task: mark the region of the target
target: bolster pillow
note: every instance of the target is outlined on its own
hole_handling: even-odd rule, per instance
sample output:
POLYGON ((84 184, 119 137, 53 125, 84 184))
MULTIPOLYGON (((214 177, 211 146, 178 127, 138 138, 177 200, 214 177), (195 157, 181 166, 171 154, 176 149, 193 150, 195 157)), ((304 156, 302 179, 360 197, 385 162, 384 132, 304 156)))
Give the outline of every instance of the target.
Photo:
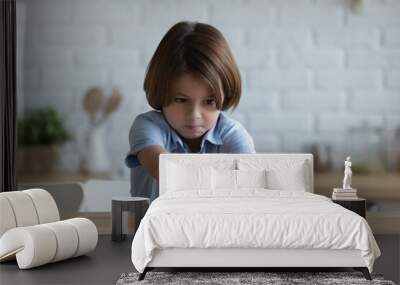
POLYGON ((50 223, 11 229, 6 232, 0 239, 0 261, 4 261, 16 257, 18 265, 20 269, 26 269, 42 265, 51 262, 55 262, 69 258, 79 256, 87 253, 95 249, 98 239, 98 234, 97 229, 93 222, 84 218, 75 218, 67 220, 54 222, 50 223))
POLYGON ((52 196, 46 191, 42 189, 30 189, 30 190, 6 192, 0 193, 0 237, 6 232, 11 229, 17 227, 33 226, 34 225, 58 221, 60 220, 60 218, 57 206, 52 196))

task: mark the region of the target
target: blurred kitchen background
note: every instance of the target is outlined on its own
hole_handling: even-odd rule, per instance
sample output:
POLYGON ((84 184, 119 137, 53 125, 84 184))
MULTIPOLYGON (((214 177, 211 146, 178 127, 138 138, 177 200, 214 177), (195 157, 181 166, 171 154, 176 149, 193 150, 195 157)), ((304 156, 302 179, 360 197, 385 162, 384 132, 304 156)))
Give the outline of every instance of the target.
MULTIPOLYGON (((375 234, 379 236, 387 259, 394 269, 385 275, 399 282, 400 235, 400 0, 238 0, 198 1, 168 0, 164 1, 104 0, 18 0, 18 60, 19 182, 22 187, 41 185, 65 190, 58 202, 66 212, 109 213, 110 197, 116 195, 129 195, 129 170, 124 163, 124 158, 129 149, 128 138, 129 129, 136 115, 149 110, 142 87, 146 67, 161 38, 172 25, 181 20, 199 21, 214 25, 225 35, 237 61, 243 79, 243 95, 238 108, 230 115, 243 124, 253 137, 257 152, 313 152, 315 161, 315 193, 331 196, 332 187, 341 187, 345 156, 351 156, 353 161, 353 187, 358 188, 358 195, 368 200, 368 220, 375 234), (80 195, 86 198, 85 206, 78 196, 76 206, 68 206, 70 194, 64 194, 72 186, 85 189, 80 195)), ((105 232, 108 224, 104 222, 105 232)))

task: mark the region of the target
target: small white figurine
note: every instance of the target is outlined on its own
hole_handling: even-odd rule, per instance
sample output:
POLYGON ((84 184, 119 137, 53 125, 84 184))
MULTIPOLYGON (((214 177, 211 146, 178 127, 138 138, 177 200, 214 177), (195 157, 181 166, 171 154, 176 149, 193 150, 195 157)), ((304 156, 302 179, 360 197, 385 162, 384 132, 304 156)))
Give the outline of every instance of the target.
POLYGON ((347 156, 345 163, 344 177, 343 182, 343 189, 348 189, 346 190, 352 189, 351 185, 352 173, 351 166, 352 164, 350 160, 352 158, 348 157, 347 156))

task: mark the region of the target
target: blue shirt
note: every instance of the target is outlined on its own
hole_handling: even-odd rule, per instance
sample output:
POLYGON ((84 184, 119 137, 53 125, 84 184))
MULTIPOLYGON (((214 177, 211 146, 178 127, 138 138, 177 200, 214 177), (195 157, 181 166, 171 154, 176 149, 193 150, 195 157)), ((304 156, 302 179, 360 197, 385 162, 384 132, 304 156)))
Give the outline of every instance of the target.
MULTIPOLYGON (((125 162, 128 167, 131 168, 131 195, 137 197, 147 197, 152 201, 159 196, 158 181, 149 174, 139 162, 135 154, 144 148, 157 145, 162 146, 170 153, 192 153, 189 147, 181 138, 169 124, 161 111, 150 111, 136 116, 130 131, 129 136, 130 150, 126 157, 125 162)), ((215 125, 203 136, 200 147, 199 153, 255 153, 254 143, 252 138, 241 124, 221 112, 215 125)))

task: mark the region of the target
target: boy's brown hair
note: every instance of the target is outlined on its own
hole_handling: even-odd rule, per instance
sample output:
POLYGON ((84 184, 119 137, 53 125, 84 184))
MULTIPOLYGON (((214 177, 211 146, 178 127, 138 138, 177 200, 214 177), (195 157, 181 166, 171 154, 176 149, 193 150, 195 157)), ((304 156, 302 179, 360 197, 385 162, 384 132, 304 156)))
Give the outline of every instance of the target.
POLYGON ((171 85, 172 81, 184 73, 188 72, 204 81, 211 89, 215 97, 217 108, 221 110, 226 110, 230 108, 235 108, 239 103, 241 95, 241 77, 237 66, 227 42, 220 31, 208 24, 193 22, 180 22, 171 27, 170 29, 161 40, 147 68, 144 83, 144 89, 149 104, 155 109, 160 110, 172 102, 171 85), (222 105, 222 98, 224 95, 224 100, 222 105))

